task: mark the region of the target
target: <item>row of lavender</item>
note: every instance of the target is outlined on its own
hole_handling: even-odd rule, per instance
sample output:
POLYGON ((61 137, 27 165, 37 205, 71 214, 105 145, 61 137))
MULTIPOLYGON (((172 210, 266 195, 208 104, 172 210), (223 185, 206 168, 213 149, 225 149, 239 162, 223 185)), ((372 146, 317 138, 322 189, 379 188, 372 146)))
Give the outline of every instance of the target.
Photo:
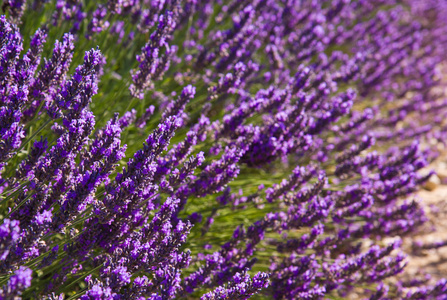
POLYGON ((432 147, 421 147, 446 141, 446 103, 439 88, 447 38, 442 5, 434 1, 357 1, 267 0, 245 1, 112 1, 99 5, 85 1, 29 2, 8 0, 2 5, 7 14, 0 19, 0 120, 1 206, 0 277, 2 298, 95 299, 246 299, 255 294, 276 299, 315 299, 348 295, 353 290, 367 298, 441 299, 447 292, 446 280, 428 286, 424 279, 397 283, 391 279, 403 270, 406 260, 400 249, 400 237, 414 232, 425 220, 423 209, 412 195, 428 177, 417 172, 438 154, 432 147), (130 109, 96 128, 93 104, 103 98, 116 102, 140 99, 142 111, 130 109), (145 40, 130 74, 111 71, 110 61, 132 48, 139 38, 145 40), (70 72, 76 45, 103 37, 119 44, 111 49, 93 49, 85 52, 83 63, 70 72), (29 49, 23 53, 23 31, 29 14, 44 14, 54 9, 29 42, 29 49), (58 39, 49 57, 41 59, 47 39, 58 26, 70 31, 58 39), (121 90, 129 88, 129 98, 109 93, 100 77, 108 80, 113 72, 121 90), (144 145, 127 137, 134 132, 146 135, 144 145))

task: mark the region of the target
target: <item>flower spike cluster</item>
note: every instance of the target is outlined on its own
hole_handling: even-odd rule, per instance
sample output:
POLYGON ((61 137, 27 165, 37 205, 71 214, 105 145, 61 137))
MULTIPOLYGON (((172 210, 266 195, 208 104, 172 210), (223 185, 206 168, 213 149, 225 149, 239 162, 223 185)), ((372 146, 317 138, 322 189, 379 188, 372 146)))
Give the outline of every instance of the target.
MULTIPOLYGON (((399 276, 408 261, 401 240, 417 232, 427 219, 425 205, 413 195, 433 175, 424 170, 442 151, 447 139, 447 103, 444 88, 447 57, 447 5, 438 1, 348 0, 313 1, 245 0, 122 0, 97 2, 64 0, 34 1, 3 1, 0 29, 0 299, 139 299, 201 299, 205 300, 248 299, 255 295, 268 299, 322 299, 349 298, 354 292, 366 299, 444 299, 447 287, 446 279, 425 277, 403 282, 399 276)), ((442 240, 428 244, 416 243, 413 252, 444 247, 447 242, 442 240)))

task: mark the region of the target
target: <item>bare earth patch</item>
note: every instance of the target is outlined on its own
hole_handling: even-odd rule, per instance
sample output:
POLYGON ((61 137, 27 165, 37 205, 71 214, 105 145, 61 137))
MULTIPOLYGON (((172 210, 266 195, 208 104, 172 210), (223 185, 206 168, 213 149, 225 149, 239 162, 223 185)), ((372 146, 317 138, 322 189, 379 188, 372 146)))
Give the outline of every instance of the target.
POLYGON ((447 246, 436 249, 426 249, 414 252, 413 247, 414 243, 421 242, 424 244, 429 244, 443 241, 447 241, 447 184, 445 174, 447 174, 447 164, 443 162, 438 163, 430 169, 434 169, 439 175, 431 177, 430 182, 425 190, 420 191, 418 195, 422 201, 428 220, 418 233, 404 239, 404 248, 409 256, 408 264, 402 276, 405 279, 410 279, 422 278, 428 273, 431 278, 431 283, 447 276, 447 246))

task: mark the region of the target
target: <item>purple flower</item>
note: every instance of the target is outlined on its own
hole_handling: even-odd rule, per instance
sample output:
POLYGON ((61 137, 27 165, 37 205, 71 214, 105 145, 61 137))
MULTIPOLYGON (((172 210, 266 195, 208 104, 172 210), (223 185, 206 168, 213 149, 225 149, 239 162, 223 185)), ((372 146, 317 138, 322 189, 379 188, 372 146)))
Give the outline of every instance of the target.
POLYGON ((36 78, 30 87, 30 95, 31 105, 24 113, 27 118, 32 117, 36 112, 42 101, 49 101, 48 97, 52 94, 56 92, 60 85, 64 80, 72 59, 74 46, 74 36, 71 34, 64 34, 62 42, 56 41, 51 60, 44 59, 44 64, 42 68, 38 73, 36 78))
POLYGON ((268 274, 259 272, 252 279, 248 274, 244 273, 236 273, 232 280, 226 285, 228 286, 219 287, 212 291, 206 294, 201 297, 202 300, 209 300, 238 299, 248 299, 254 294, 258 293, 262 289, 268 287, 269 283, 268 278, 269 278, 268 274))
POLYGON ((25 266, 20 266, 9 279, 7 284, 0 293, 1 296, 5 298, 13 298, 21 295, 24 290, 31 286, 32 275, 33 271, 25 266))
POLYGON ((16 242, 19 238, 20 232, 19 222, 15 220, 5 219, 0 227, 0 240, 1 238, 0 247, 0 260, 5 260, 8 254, 9 254, 10 248, 14 246, 16 242))
POLYGON ((148 42, 142 49, 142 54, 137 56, 137 60, 139 63, 139 68, 132 71, 132 77, 133 83, 130 87, 131 95, 137 98, 143 99, 145 91, 149 89, 153 89, 154 81, 160 79, 169 66, 169 60, 175 49, 168 44, 176 24, 172 12, 168 11, 167 13, 159 16, 157 29, 152 33, 148 42), (164 54, 161 53, 163 48, 165 49, 164 54))

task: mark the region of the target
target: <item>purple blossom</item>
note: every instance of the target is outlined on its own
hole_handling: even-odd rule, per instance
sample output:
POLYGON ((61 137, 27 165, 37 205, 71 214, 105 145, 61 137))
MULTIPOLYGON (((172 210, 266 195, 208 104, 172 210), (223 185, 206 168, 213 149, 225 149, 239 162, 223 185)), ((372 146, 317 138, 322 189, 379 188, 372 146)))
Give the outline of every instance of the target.
MULTIPOLYGON (((442 67, 445 61, 447 5, 434 1, 332 1, 135 1, 113 1, 95 8, 80 1, 60 0, 45 4, 33 0, 26 11, 24 1, 6 1, 0 23, 0 193, 3 222, 0 228, 0 272, 4 282, 0 297, 7 299, 26 297, 62 299, 64 293, 85 299, 171 299, 201 295, 203 299, 246 299, 257 293, 273 299, 318 299, 326 297, 349 297, 353 288, 373 300, 393 296, 413 299, 442 297, 445 293, 445 279, 434 284, 427 278, 410 280, 388 290, 389 279, 402 271, 406 262, 399 243, 370 245, 370 241, 383 241, 385 237, 410 235, 426 221, 423 202, 408 200, 431 175, 419 174, 438 154, 437 147, 447 139, 445 100, 442 95, 442 67), (57 29, 70 31, 54 44, 51 56, 40 61, 46 39, 53 37, 57 29), (104 54, 98 48, 74 54, 74 45, 99 44, 104 54), (31 29, 30 16, 49 21, 43 29, 31 29), (101 118, 102 110, 108 107, 118 110, 110 120, 101 118), (69 76, 71 59, 84 60, 69 76), (249 271, 267 269, 269 263, 271 268, 250 278, 249 271), (75 287, 85 277, 86 289, 81 291, 75 287), (21 32, 36 32, 31 38, 21 36, 21 32), (120 93, 127 84, 131 95, 120 93)), ((414 251, 444 247, 446 240, 414 245, 414 251)))
POLYGON ((21 295, 23 291, 27 288, 31 286, 32 275, 33 271, 26 267, 22 266, 15 270, 14 275, 11 276, 6 286, 2 290, 0 295, 5 298, 13 298, 21 295))
POLYGON ((245 273, 236 273, 232 280, 228 284, 226 287, 219 287, 212 291, 206 294, 201 297, 202 300, 215 299, 215 300, 226 299, 248 299, 254 294, 260 292, 258 291, 264 288, 267 288, 269 284, 268 281, 269 276, 265 273, 258 273, 251 279, 249 275, 245 273))
POLYGON ((19 222, 15 220, 5 219, 3 223, 0 227, 1 246, 1 254, 0 259, 4 261, 9 253, 10 249, 16 242, 19 238, 20 232, 19 222))
POLYGON ((159 17, 157 29, 152 33, 148 42, 142 49, 142 54, 137 56, 137 60, 139 63, 139 69, 132 72, 132 79, 134 83, 129 87, 132 95, 140 99, 143 99, 145 90, 153 88, 154 82, 160 78, 169 66, 170 55, 173 53, 173 47, 168 44, 171 34, 175 27, 175 20, 172 12, 167 12, 167 13, 159 17), (160 53, 164 47, 165 52, 163 55, 160 53))

